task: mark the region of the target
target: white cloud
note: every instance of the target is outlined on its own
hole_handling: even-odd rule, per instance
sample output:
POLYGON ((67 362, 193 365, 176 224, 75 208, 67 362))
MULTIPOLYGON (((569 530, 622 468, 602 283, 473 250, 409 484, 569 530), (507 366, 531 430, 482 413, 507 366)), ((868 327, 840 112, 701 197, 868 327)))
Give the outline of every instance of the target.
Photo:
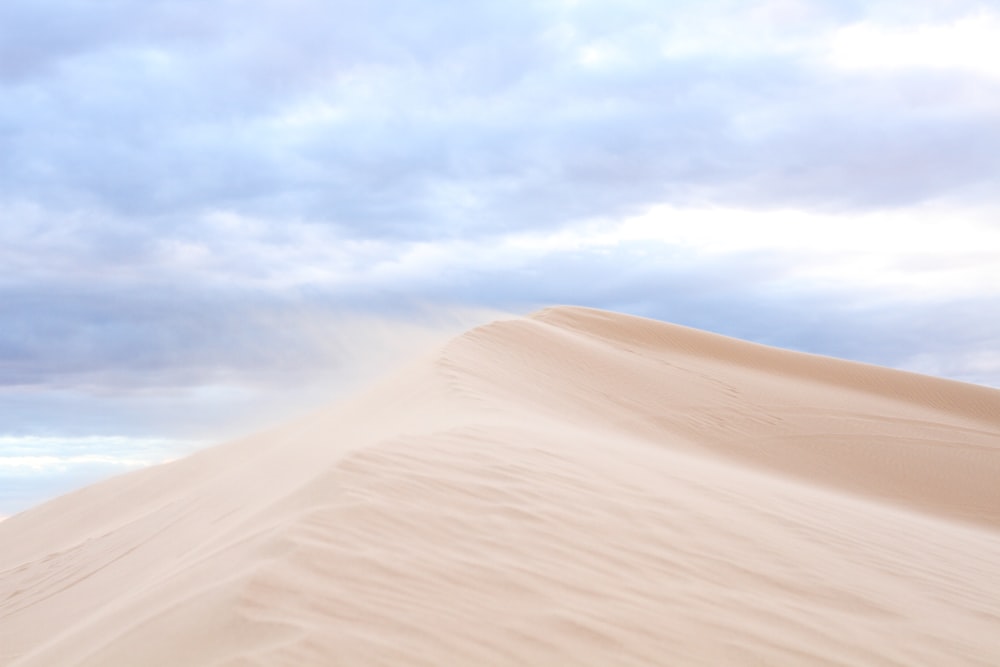
POLYGON ((18 477, 59 474, 85 469, 131 469, 164 462, 191 451, 204 444, 198 441, 157 438, 137 438, 118 436, 57 437, 30 435, 19 436, 5 435, 0 437, 0 477, 18 477))
POLYGON ((871 294, 890 294, 911 300, 1000 296, 1000 231, 995 212, 933 206, 850 214, 827 214, 805 210, 745 210, 719 207, 688 209, 662 205, 620 223, 614 232, 602 235, 605 242, 650 242, 683 249, 695 262, 700 258, 766 252, 785 265, 784 280, 800 289, 826 285, 871 294))
POLYGON ((888 70, 910 68, 964 70, 993 77, 1000 77, 1000 14, 982 11, 947 23, 928 23, 905 26, 883 25, 872 22, 861 22, 841 28, 832 36, 829 60, 836 67, 853 70, 888 70))
POLYGON ((86 455, 62 457, 54 456, 0 456, 0 474, 8 475, 13 474, 35 474, 57 472, 65 472, 75 467, 91 465, 110 466, 125 468, 138 468, 161 462, 157 460, 141 459, 132 458, 128 459, 93 454, 86 455))
POLYGON ((711 253, 726 253, 767 249, 783 251, 849 251, 862 250, 884 254, 919 252, 945 252, 973 251, 988 248, 1000 249, 1000 228, 986 212, 974 211, 958 212, 954 209, 931 206, 862 213, 824 213, 807 210, 785 209, 763 210, 720 207, 686 208, 662 204, 620 223, 620 237, 633 240, 661 240, 680 244, 711 253))

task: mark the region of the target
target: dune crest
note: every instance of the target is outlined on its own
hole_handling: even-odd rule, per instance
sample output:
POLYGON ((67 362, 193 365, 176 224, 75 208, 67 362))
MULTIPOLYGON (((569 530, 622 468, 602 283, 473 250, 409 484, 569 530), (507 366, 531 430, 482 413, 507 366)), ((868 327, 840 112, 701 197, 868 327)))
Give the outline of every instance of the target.
POLYGON ((583 308, 560 307, 474 329, 359 397, 286 426, 80 490, 0 522, 0 665, 678 665, 759 664, 1000 665, 1000 391, 771 348, 669 324, 583 308))

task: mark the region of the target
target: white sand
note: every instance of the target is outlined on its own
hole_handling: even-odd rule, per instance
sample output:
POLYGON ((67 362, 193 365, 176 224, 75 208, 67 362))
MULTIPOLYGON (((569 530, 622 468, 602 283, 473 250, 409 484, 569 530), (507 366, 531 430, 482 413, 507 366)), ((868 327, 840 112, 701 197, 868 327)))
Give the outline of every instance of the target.
POLYGON ((0 523, 0 664, 24 666, 365 665, 1000 665, 1000 391, 895 371, 777 350, 675 326, 593 310, 559 308, 473 330, 359 399, 283 428, 81 490, 0 523))

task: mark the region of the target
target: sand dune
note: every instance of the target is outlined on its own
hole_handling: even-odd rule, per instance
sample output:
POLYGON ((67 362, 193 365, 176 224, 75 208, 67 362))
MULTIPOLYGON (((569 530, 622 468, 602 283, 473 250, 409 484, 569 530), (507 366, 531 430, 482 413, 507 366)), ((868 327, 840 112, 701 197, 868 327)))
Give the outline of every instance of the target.
POLYGON ((885 369, 779 350, 662 323, 581 308, 556 308, 472 330, 364 395, 290 425, 87 488, 0 522, 0 665, 462 665, 999 665, 1000 653, 1000 391, 885 369))

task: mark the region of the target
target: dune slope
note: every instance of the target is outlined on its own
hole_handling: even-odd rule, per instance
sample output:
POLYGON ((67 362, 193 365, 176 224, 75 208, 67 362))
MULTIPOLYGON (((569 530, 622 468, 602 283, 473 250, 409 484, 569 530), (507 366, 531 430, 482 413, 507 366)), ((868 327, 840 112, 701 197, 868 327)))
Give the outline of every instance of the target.
POLYGON ((281 428, 83 489, 0 523, 0 665, 719 665, 997 665, 1000 657, 1000 391, 771 348, 663 323, 582 308, 555 308, 472 330, 360 397, 281 428))

